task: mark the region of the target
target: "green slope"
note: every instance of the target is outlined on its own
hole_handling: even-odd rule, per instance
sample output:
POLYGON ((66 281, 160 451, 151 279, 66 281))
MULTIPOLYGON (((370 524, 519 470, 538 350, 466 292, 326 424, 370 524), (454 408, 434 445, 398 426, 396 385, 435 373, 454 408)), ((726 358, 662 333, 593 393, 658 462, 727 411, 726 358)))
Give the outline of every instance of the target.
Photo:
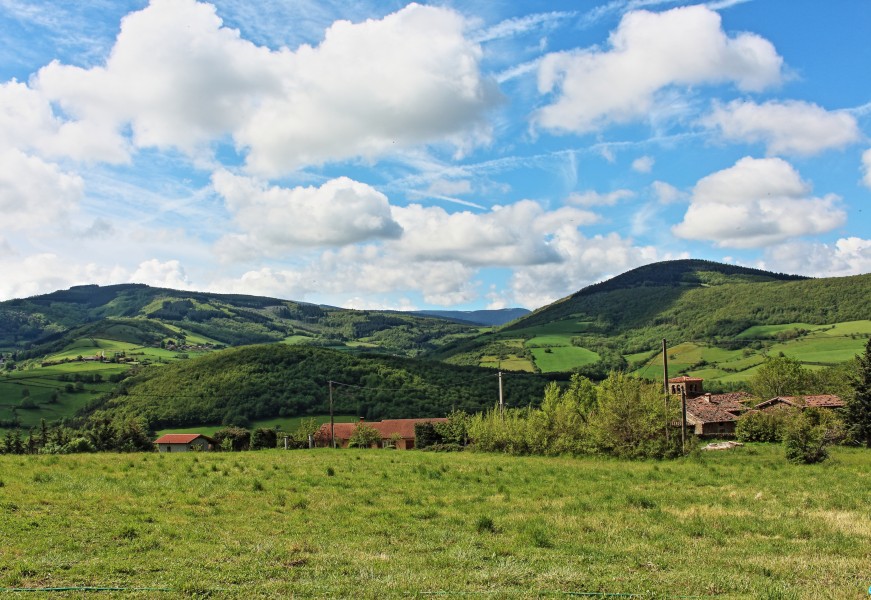
POLYGON ((849 359, 859 352, 871 330, 871 274, 839 278, 810 279, 697 260, 683 260, 648 265, 583 290, 490 333, 451 344, 432 353, 432 357, 458 364, 478 364, 498 353, 506 363, 525 360, 529 370, 553 371, 577 370, 595 377, 612 368, 635 370, 642 375, 653 375, 657 368, 651 367, 664 337, 671 347, 686 343, 692 345, 694 356, 683 356, 677 351, 672 373, 705 370, 705 377, 741 380, 734 375, 761 362, 766 354, 783 352, 811 364, 833 364, 849 359))
POLYGON ((475 326, 439 318, 386 311, 356 311, 263 297, 178 291, 135 284, 108 286, 81 286, 36 297, 0 302, 0 353, 13 354, 16 361, 38 358, 57 352, 78 338, 95 337, 144 345, 154 345, 171 340, 177 343, 238 346, 255 343, 283 342, 345 347, 379 348, 388 353, 413 356, 438 347, 446 341, 476 332, 475 326))
MULTIPOLYGON (((460 367, 407 358, 348 354, 330 349, 272 344, 229 349, 211 354, 194 361, 181 361, 126 379, 115 396, 91 407, 91 413, 144 417, 156 429, 179 426, 228 423, 243 424, 268 418, 326 414, 329 409, 331 380, 334 411, 338 414, 356 414, 371 419, 443 416, 454 408, 472 411, 495 405, 498 398, 498 378, 493 370, 474 367, 460 367)), ((524 406, 541 400, 546 379, 532 374, 512 374, 502 382, 508 406, 524 406)))

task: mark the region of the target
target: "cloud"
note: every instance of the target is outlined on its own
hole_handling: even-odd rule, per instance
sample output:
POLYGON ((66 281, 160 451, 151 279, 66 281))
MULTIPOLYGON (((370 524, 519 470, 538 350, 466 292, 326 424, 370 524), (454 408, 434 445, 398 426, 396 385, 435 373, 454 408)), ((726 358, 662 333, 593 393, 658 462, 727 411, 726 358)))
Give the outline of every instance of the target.
POLYGON ((574 227, 595 222, 598 218, 589 212, 567 207, 548 213, 536 202, 527 199, 481 214, 476 214, 466 211, 449 213, 441 208, 416 205, 394 208, 394 214, 404 230, 402 238, 390 245, 399 253, 414 260, 460 261, 464 264, 476 266, 510 266, 560 262, 560 257, 548 243, 548 236, 563 227, 574 227))
POLYGON ((862 160, 863 182, 866 187, 871 188, 871 149, 867 149, 862 155, 862 160))
POLYGON ((101 161, 113 163, 125 162, 129 156, 126 141, 110 127, 101 127, 93 123, 77 121, 65 121, 56 117, 49 101, 42 93, 14 80, 0 84, 0 149, 9 148, 37 152, 44 157, 53 158, 67 157, 81 161, 101 161))
POLYGON ((382 19, 356 23, 337 21, 327 29, 319 46, 302 45, 294 51, 284 48, 274 51, 241 38, 239 31, 224 27, 213 6, 188 0, 152 0, 148 7, 126 16, 106 64, 87 69, 53 62, 39 70, 31 85, 49 100, 58 104, 74 125, 70 138, 84 140, 81 129, 97 133, 107 147, 128 124, 136 147, 176 148, 197 157, 209 152, 210 144, 232 137, 253 173, 275 176, 309 165, 361 156, 369 159, 418 144, 449 143, 461 148, 490 138, 485 112, 502 100, 494 81, 480 74, 481 47, 464 37, 466 23, 461 15, 449 9, 413 4, 382 19))
POLYGON ((163 262, 156 259, 152 259, 142 262, 134 272, 130 275, 128 281, 136 283, 144 283, 156 287, 186 290, 193 289, 192 285, 178 260, 170 260, 163 262))
POLYGON ((439 179, 431 183, 427 189, 427 194, 437 196, 451 196, 467 194, 472 191, 471 181, 467 180, 453 180, 439 179))
POLYGON ((633 161, 631 166, 634 171, 641 173, 650 173, 656 160, 650 156, 643 156, 638 158, 633 161))
POLYGON ((730 37, 723 31, 719 14, 702 5, 677 8, 659 13, 639 11, 627 13, 610 36, 608 50, 588 49, 549 54, 541 61, 538 83, 539 92, 543 94, 556 93, 556 99, 536 114, 535 121, 542 128, 558 132, 583 133, 598 130, 612 123, 625 123, 644 118, 652 109, 658 92, 670 87, 732 82, 741 90, 758 91, 781 81, 782 60, 771 43, 755 34, 743 33, 730 37))
POLYGON ((657 180, 651 184, 651 190, 656 200, 661 204, 669 204, 681 201, 686 198, 686 194, 682 192, 675 187, 665 182, 657 180))
POLYGON ((843 224, 847 217, 838 204, 839 197, 831 194, 821 198, 811 196, 811 188, 787 161, 777 158, 757 159, 746 157, 739 160, 734 166, 712 174, 698 181, 693 190, 690 205, 681 223, 671 229, 680 238, 709 241, 719 247, 752 248, 773 245, 795 237, 827 232, 843 224))
POLYGON ((839 239, 833 244, 801 242, 790 242, 766 249, 764 261, 761 268, 790 273, 795 273, 818 277, 835 277, 861 274, 871 272, 871 240, 853 237, 839 239))
POLYGON ((290 73, 283 82, 283 94, 265 99, 236 137, 239 144, 251 148, 247 163, 255 173, 274 174, 310 164, 357 156, 372 158, 411 145, 447 141, 463 148, 468 142, 489 140, 489 126, 484 119, 486 111, 502 100, 494 81, 480 74, 481 48, 464 37, 465 20, 453 10, 412 4, 382 19, 356 24, 338 20, 325 33, 324 41, 317 47, 302 47, 295 53, 281 57, 290 73))
POLYGON ((620 189, 604 194, 591 190, 571 194, 565 199, 566 203, 585 207, 600 206, 613 206, 619 201, 631 198, 635 196, 635 192, 627 189, 620 189))
POLYGON ((751 143, 765 143, 768 155, 813 155, 829 149, 841 148, 859 140, 861 136, 855 117, 847 112, 829 112, 815 104, 799 101, 770 101, 760 105, 750 101, 735 100, 724 106, 717 104, 711 114, 701 121, 705 126, 718 129, 727 140, 751 143))
POLYGON ((393 217, 387 197, 368 185, 343 177, 331 180, 318 187, 306 187, 286 188, 266 185, 256 179, 234 175, 224 170, 215 173, 212 178, 214 188, 225 200, 228 208, 244 234, 232 239, 261 253, 275 255, 297 247, 353 244, 376 238, 395 238, 401 236, 402 228, 393 217))
POLYGON ((51 253, 41 253, 25 256, 0 254, 0 270, 4 274, 0 279, 0 298, 22 298, 68 288, 74 285, 116 283, 124 280, 126 274, 123 269, 116 267, 101 266, 91 262, 85 262, 51 253))
POLYGON ((84 185, 82 178, 77 175, 64 172, 56 165, 49 163, 35 156, 30 156, 18 150, 11 149, 0 152, 0 214, 2 214, 4 228, 18 230, 47 227, 63 222, 68 215, 77 208, 83 195, 84 185))
POLYGON ((277 268, 265 267, 247 272, 237 278, 224 278, 213 281, 208 287, 215 291, 264 295, 303 300, 327 296, 335 303, 347 307, 371 306, 373 301, 385 304, 381 296, 408 293, 420 293, 427 303, 444 306, 466 303, 478 298, 474 278, 477 271, 456 261, 414 261, 386 252, 383 247, 364 245, 326 251, 307 264, 293 268, 277 268))
POLYGON ((576 230, 563 229, 555 237, 552 246, 562 259, 557 263, 528 266, 515 269, 510 281, 511 292, 515 303, 532 308, 543 306, 577 291, 588 285, 628 270, 661 259, 653 246, 637 247, 629 240, 614 233, 587 238, 576 230))
POLYGON ((212 5, 185 0, 152 0, 149 6, 124 18, 118 36, 105 65, 88 69, 52 62, 37 73, 33 85, 80 121, 116 128, 130 123, 134 143, 139 147, 178 148, 191 154, 213 139, 239 128, 263 95, 281 93, 281 81, 272 53, 240 38, 238 31, 224 28, 212 5))

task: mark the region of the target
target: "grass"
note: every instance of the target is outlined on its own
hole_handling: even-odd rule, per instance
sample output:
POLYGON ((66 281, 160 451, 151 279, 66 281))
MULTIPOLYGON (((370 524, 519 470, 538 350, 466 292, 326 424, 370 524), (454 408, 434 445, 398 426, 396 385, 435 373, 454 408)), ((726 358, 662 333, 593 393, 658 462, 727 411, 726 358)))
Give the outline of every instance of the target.
POLYGON ((544 348, 537 347, 531 349, 536 364, 543 373, 571 371, 573 367, 596 363, 600 358, 598 354, 585 348, 570 346, 556 346, 558 347, 544 348))
POLYGON ((866 496, 871 476, 871 451, 835 449, 831 462, 810 467, 786 464, 779 447, 750 446, 734 451, 672 462, 622 462, 608 459, 524 458, 470 453, 452 454, 374 450, 268 451, 242 454, 104 455, 0 457, 0 588, 85 587, 161 588, 170 592, 130 591, 125 597, 457 597, 517 598, 558 597, 583 593, 640 594, 645 597, 788 598, 858 598, 867 593, 871 547, 871 525, 866 496))

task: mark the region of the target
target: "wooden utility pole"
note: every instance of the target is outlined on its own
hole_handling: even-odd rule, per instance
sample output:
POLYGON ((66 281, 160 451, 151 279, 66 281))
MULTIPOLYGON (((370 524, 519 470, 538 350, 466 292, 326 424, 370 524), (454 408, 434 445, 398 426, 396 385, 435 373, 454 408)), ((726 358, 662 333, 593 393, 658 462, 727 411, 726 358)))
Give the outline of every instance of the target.
POLYGON ((499 395, 499 403, 501 419, 504 421, 504 405, 503 392, 502 377, 502 373, 500 370, 498 373, 499 395))
POLYGON ((331 447, 335 449, 334 423, 333 406, 333 390, 332 386, 333 382, 328 380, 329 390, 330 425, 331 439, 331 447))
POLYGON ((665 407, 665 418, 666 422, 665 433, 667 447, 669 440, 669 430, 671 425, 669 421, 669 397, 668 366, 667 345, 667 341, 664 337, 662 340, 663 368, 664 384, 664 391, 665 395, 664 399, 665 407))
POLYGON ((685 454, 686 448, 686 417, 687 413, 686 408, 686 392, 684 387, 681 390, 682 418, 681 421, 681 431, 682 453, 685 454))
POLYGON ((664 382, 664 391, 667 399, 669 391, 668 382, 668 368, 667 345, 667 341, 664 337, 662 340, 663 368, 664 382))

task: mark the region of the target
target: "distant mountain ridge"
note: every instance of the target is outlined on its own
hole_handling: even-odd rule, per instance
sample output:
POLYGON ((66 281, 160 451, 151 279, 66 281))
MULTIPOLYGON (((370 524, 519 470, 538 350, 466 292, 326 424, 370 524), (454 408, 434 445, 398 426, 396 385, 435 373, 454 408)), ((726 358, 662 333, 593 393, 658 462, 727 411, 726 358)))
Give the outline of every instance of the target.
POLYGON ((410 311, 413 314, 424 316, 432 316, 479 325, 490 326, 496 326, 503 325, 530 314, 530 310, 523 308, 506 308, 502 309, 492 309, 465 311, 435 310, 410 311))
POLYGON ((150 344, 163 338, 195 335, 217 346, 232 346, 283 341, 330 346, 360 347, 371 350, 382 349, 387 353, 414 356, 438 346, 443 338, 474 332, 473 324, 444 318, 389 311, 351 310, 267 297, 185 291, 151 287, 143 284, 121 284, 108 286, 86 285, 37 296, 0 302, 0 351, 23 353, 30 358, 56 351, 58 347, 78 336, 115 338, 106 331, 123 324, 130 339, 132 330, 141 329, 139 343, 150 344))

